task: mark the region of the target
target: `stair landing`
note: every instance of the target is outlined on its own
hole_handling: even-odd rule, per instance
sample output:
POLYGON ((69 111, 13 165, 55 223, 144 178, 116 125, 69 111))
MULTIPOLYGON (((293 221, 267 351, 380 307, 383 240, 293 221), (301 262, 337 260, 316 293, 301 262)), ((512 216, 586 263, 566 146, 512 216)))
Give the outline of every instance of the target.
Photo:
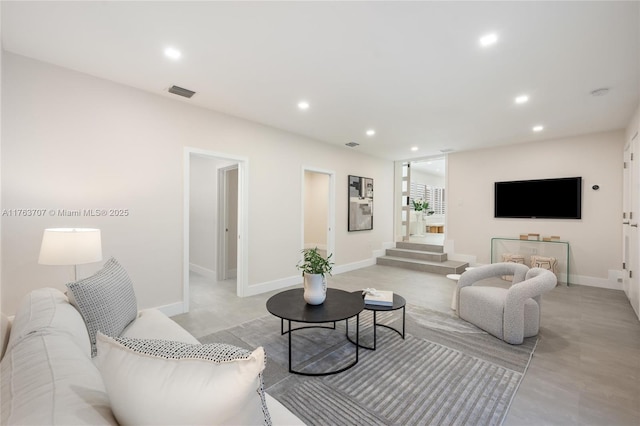
POLYGON ((465 262, 448 260, 447 255, 444 251, 443 246, 439 245, 410 242, 397 242, 395 248, 386 249, 386 255, 377 258, 377 264, 444 275, 451 274, 461 274, 469 264, 465 262))

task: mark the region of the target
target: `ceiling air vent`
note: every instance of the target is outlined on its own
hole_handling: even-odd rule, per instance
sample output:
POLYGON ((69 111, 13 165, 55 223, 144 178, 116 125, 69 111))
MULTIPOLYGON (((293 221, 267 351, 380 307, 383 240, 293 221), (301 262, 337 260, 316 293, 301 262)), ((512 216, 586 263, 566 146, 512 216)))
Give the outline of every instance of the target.
POLYGON ((353 147, 359 146, 359 144, 355 142, 349 142, 344 145, 354 148, 353 147))
POLYGON ((196 92, 183 88, 174 85, 168 89, 169 92, 174 94, 188 98, 191 98, 195 93, 196 92))

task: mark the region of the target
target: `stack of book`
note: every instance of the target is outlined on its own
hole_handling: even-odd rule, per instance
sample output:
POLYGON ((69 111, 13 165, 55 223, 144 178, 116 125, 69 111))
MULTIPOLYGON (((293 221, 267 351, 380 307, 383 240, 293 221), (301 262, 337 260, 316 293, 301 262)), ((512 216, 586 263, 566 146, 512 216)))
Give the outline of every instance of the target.
POLYGON ((393 292, 380 290, 370 289, 370 291, 365 291, 364 296, 364 300, 365 304, 372 305, 393 306, 393 292))

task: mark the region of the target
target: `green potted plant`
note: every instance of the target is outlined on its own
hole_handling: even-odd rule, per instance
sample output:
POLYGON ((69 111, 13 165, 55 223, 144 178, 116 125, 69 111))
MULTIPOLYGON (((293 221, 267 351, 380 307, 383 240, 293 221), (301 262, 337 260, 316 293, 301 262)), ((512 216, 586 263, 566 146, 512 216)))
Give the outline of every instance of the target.
POLYGON ((426 215, 431 215, 435 212, 430 210, 429 209, 429 202, 422 199, 415 199, 411 201, 413 202, 412 203, 415 211, 421 213, 428 214, 426 215))
POLYGON ((304 280, 304 298, 307 303, 313 305, 318 305, 323 303, 326 297, 326 278, 325 274, 331 275, 332 268, 334 264, 331 260, 332 254, 325 258, 318 252, 318 248, 302 250, 303 258, 296 266, 302 273, 304 280))

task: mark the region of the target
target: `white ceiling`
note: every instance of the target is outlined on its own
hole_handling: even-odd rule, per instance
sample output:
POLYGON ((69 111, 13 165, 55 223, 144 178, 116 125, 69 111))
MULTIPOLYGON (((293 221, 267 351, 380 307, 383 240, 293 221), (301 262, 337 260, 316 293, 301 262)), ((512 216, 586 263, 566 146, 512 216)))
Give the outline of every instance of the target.
POLYGON ((356 150, 389 159, 408 159, 440 154, 441 150, 465 150, 625 128, 640 100, 640 3, 636 1, 506 2, 366 1, 348 2, 280 2, 138 1, 18 2, 2 1, 2 43, 5 50, 108 79, 154 93, 342 146, 351 140, 360 143, 356 150), (198 92, 190 101, 165 92, 173 84, 198 92), (480 48, 478 38, 491 31, 500 38, 491 48, 480 48), (180 49, 183 58, 172 62, 162 54, 167 45, 180 49), (593 97, 589 92, 602 87, 611 88, 607 96, 593 97), (524 92, 531 97, 527 104, 515 105, 514 98, 524 92), (303 98, 312 106, 306 111, 299 111, 296 105, 303 98), (536 123, 546 126, 540 133, 530 131, 536 123), (364 133, 372 127, 377 133, 371 138, 364 133))

